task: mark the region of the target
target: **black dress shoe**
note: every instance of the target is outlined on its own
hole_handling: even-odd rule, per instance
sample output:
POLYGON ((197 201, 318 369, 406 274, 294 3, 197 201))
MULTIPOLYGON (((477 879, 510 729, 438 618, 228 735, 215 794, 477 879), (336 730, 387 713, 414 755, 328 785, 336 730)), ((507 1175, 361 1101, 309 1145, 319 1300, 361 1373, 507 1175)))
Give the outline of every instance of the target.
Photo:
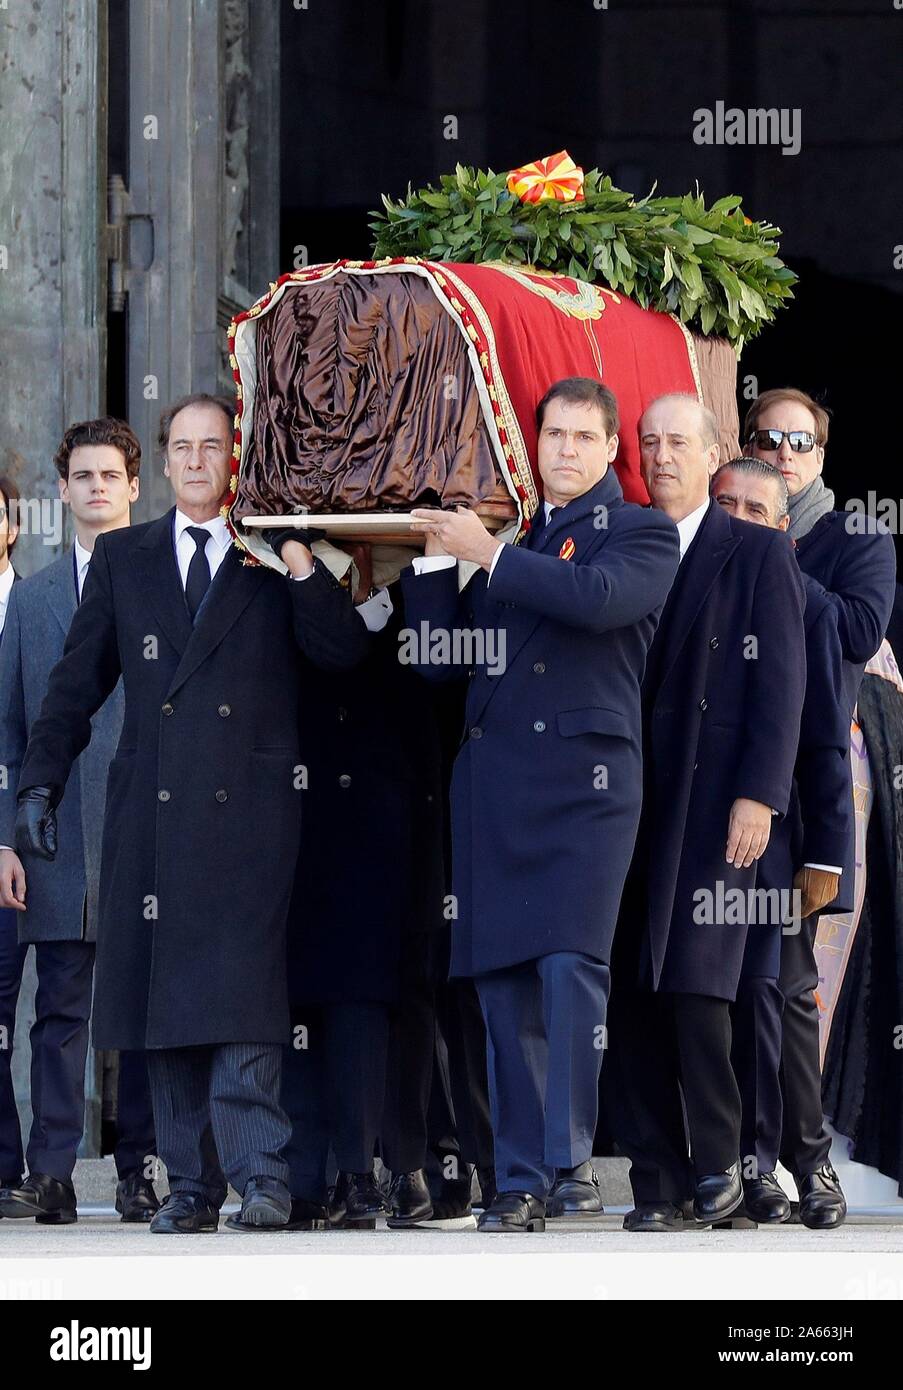
POLYGON ((496 1198, 497 1192, 494 1170, 491 1166, 487 1168, 478 1168, 477 1172, 480 1189, 480 1200, 476 1203, 477 1209, 488 1210, 496 1198))
POLYGON ((599 1180, 590 1160, 574 1168, 556 1170, 556 1178, 546 1203, 546 1217, 559 1219, 585 1219, 605 1214, 599 1187, 599 1180))
POLYGON ((476 1229, 477 1221, 473 1213, 471 1197, 473 1168, 463 1164, 464 1175, 457 1178, 447 1178, 431 1173, 428 1180, 432 1206, 432 1217, 418 1224, 427 1229, 454 1231, 476 1229))
POLYGON ((217 1232, 220 1211, 199 1194, 188 1192, 176 1192, 169 1195, 151 1221, 149 1229, 152 1234, 192 1234, 217 1232))
POLYGON ((433 1212, 433 1204, 426 1178, 425 1172, 422 1168, 411 1172, 395 1174, 389 1189, 389 1216, 386 1225, 392 1229, 403 1229, 416 1226, 418 1222, 431 1219, 433 1212))
POLYGON ((314 1202, 304 1198, 292 1197, 289 1221, 283 1229, 287 1231, 302 1231, 325 1230, 329 1225, 329 1219, 326 1204, 314 1202))
POLYGON ((724 1172, 706 1175, 697 1180, 693 1206, 693 1212, 696 1222, 701 1225, 710 1225, 717 1221, 723 1221, 738 1211, 743 1204, 743 1189, 739 1160, 724 1172))
POLYGON ((376 1218, 387 1209, 384 1198, 372 1171, 363 1173, 339 1172, 329 1203, 329 1218, 332 1226, 343 1229, 374 1230, 376 1226, 376 1218))
POLYGON ((250 1178, 244 1190, 241 1211, 229 1216, 225 1224, 229 1229, 244 1232, 259 1232, 285 1228, 290 1218, 292 1202, 288 1187, 282 1182, 267 1175, 250 1178))
POLYGON ((120 1180, 117 1185, 115 1203, 115 1209, 121 1215, 122 1223, 149 1223, 160 1208, 160 1204, 151 1181, 145 1178, 140 1171, 136 1170, 120 1180))
POLYGON ((748 1217, 758 1224, 781 1224, 789 1220, 791 1212, 791 1205, 774 1172, 760 1174, 757 1179, 743 1179, 744 1210, 748 1217))
POLYGON ((503 1192, 498 1194, 490 1207, 482 1213, 478 1221, 478 1230, 482 1232, 498 1233, 519 1232, 540 1232, 545 1230, 545 1203, 528 1192, 503 1192))
POLYGON ((72 1185, 39 1173, 32 1173, 17 1186, 2 1189, 0 1193, 0 1214, 7 1218, 34 1218, 38 1224, 71 1224, 77 1222, 76 1197, 72 1185))
POLYGON ((630 1232, 645 1233, 654 1233, 684 1230, 684 1215, 681 1205, 666 1201, 637 1203, 636 1207, 627 1213, 623 1221, 623 1229, 630 1232))
POLYGON ((847 1207, 837 1174, 830 1163, 825 1163, 818 1171, 796 1179, 800 1199, 799 1216, 803 1224, 810 1229, 833 1229, 843 1224, 847 1213, 847 1207))

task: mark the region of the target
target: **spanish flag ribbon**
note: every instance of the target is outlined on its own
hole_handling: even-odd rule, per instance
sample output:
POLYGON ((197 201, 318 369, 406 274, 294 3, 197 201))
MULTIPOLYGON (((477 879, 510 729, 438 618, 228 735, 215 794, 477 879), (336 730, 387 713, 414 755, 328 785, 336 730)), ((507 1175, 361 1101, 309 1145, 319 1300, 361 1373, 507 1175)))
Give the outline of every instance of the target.
POLYGON ((551 199, 562 202, 583 201, 584 172, 573 161, 565 150, 513 170, 509 173, 507 183, 509 191, 525 203, 535 203, 551 199))
POLYGON ((576 549, 573 537, 568 537, 563 543, 559 552, 559 558, 570 561, 573 557, 576 549))

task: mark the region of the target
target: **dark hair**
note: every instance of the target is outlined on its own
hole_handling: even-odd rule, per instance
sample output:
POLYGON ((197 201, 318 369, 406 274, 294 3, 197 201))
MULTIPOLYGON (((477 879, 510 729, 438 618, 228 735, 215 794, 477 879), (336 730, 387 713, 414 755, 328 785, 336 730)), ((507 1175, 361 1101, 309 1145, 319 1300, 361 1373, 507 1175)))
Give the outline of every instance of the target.
MULTIPOLYGON (((4 475, 0 475, 0 493, 6 508, 9 525, 18 527, 18 514, 21 497, 19 489, 12 479, 4 475)), ((8 543, 7 552, 11 554, 18 539, 18 535, 8 543)))
POLYGON ((220 408, 227 418, 231 435, 234 426, 235 402, 227 397, 204 392, 197 392, 183 396, 165 408, 160 417, 157 443, 161 454, 165 454, 168 446, 172 424, 175 417, 182 410, 195 405, 211 405, 220 408))
POLYGON ((727 470, 732 470, 742 474, 763 477, 776 484, 778 499, 777 521, 782 520, 789 510, 789 492, 786 481, 781 472, 771 464, 764 460, 748 456, 741 456, 721 465, 715 470, 710 482, 710 490, 713 494, 715 484, 719 476, 727 470))
POLYGON ((133 481, 139 474, 141 458, 141 446, 130 426, 123 420, 108 416, 71 425, 66 431, 54 458, 54 463, 59 475, 64 481, 68 480, 71 454, 78 447, 88 445, 105 445, 117 448, 123 455, 128 478, 133 481))
POLYGON ((749 442, 750 436, 758 427, 758 420, 767 408, 782 401, 789 401, 804 406, 814 416, 816 444, 824 448, 828 439, 830 411, 807 393, 796 388, 774 388, 761 393, 751 404, 744 421, 744 442, 749 442))
POLYGON ((572 377, 557 381, 547 391, 536 407, 536 418, 537 432, 541 431, 546 407, 552 400, 561 399, 570 403, 591 405, 600 411, 604 419, 606 432, 609 438, 618 432, 620 425, 617 401, 613 392, 601 383, 590 378, 572 377))

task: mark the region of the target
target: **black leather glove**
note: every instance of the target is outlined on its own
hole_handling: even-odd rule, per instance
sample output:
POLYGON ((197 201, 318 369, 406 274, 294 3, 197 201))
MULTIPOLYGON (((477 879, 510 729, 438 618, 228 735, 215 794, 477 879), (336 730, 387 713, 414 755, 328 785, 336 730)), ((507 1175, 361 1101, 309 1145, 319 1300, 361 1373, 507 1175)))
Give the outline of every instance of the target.
POLYGON ((14 838, 16 851, 20 856, 31 855, 53 861, 57 851, 57 825, 55 809, 60 797, 55 790, 42 786, 21 789, 18 796, 14 838))
POLYGON ((327 532, 318 528, 308 528, 286 527, 284 528, 264 528, 262 534, 266 541, 280 559, 283 545, 290 540, 296 540, 310 549, 312 542, 326 538, 327 532))

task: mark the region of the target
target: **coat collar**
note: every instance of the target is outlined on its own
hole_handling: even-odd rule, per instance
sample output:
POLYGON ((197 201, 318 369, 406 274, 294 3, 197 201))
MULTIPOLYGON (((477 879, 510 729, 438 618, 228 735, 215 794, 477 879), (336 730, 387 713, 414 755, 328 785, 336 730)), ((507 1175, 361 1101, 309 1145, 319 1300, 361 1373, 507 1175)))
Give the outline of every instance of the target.
POLYGON ((742 543, 742 532, 734 526, 731 516, 721 507, 714 503, 707 511, 680 565, 677 577, 664 607, 655 640, 664 642, 658 682, 659 687, 664 683, 692 629, 698 614, 723 568, 742 543))
POLYGON ((72 551, 70 550, 55 563, 47 567, 45 582, 45 594, 47 605, 58 621, 64 634, 68 634, 69 629, 77 607, 72 551))
POLYGON ((175 555, 174 534, 175 507, 148 526, 136 552, 137 569, 149 604, 180 659, 168 691, 170 696, 182 685, 221 642, 264 581, 268 572, 265 566, 244 567, 234 546, 228 552, 212 582, 210 593, 192 625, 175 555))
POLYGON ((602 513, 597 508, 612 509, 623 504, 623 493, 616 472, 610 464, 606 473, 601 480, 585 493, 563 506, 557 508, 550 522, 546 524, 536 546, 537 553, 547 553, 558 548, 573 529, 583 527, 588 520, 593 524, 602 513))

